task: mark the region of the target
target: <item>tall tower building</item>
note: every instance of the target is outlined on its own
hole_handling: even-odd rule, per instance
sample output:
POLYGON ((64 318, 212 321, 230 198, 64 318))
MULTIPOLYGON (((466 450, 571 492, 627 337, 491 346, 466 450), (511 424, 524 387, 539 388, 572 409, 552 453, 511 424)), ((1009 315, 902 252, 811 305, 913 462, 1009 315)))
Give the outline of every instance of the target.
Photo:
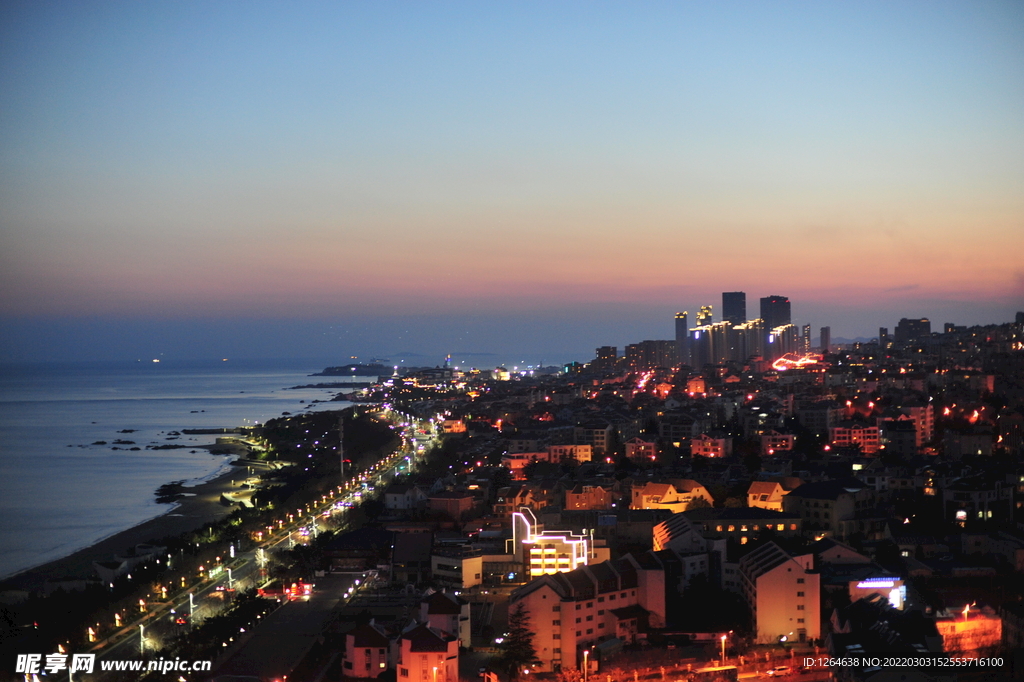
POLYGON ((890 342, 889 333, 889 329, 886 327, 879 327, 879 345, 880 349, 888 349, 890 342))
POLYGON ((895 343, 900 344, 918 341, 931 335, 931 326, 929 318, 913 319, 901 318, 895 329, 895 343))
POLYGON ((738 325, 746 322, 746 299, 745 292, 723 292, 722 297, 722 317, 723 321, 727 321, 734 325, 738 325))
POLYGON ((675 337, 678 357, 681 365, 690 365, 690 346, 688 330, 688 312, 685 311, 676 313, 675 318, 675 337))
POLYGON ((805 324, 802 328, 802 351, 805 353, 809 353, 811 349, 811 325, 805 324))
POLYGON ((828 353, 830 350, 831 341, 830 332, 830 326, 820 327, 820 348, 822 353, 828 353))
POLYGON ((764 320, 765 328, 770 330, 782 326, 787 325, 791 323, 791 309, 790 300, 786 297, 774 295, 766 297, 760 299, 760 317, 764 320))
POLYGON ((713 323, 713 306, 709 305, 700 307, 697 317, 697 326, 705 326, 713 323))

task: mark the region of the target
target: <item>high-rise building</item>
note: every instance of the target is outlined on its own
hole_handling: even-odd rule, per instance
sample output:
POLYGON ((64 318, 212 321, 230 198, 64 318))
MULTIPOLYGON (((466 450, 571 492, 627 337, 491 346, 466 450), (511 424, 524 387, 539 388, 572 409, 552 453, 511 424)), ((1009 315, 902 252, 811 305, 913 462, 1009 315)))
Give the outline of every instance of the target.
POLYGON ((627 365, 634 370, 644 370, 660 368, 674 368, 678 363, 677 345, 675 340, 646 340, 636 344, 626 345, 624 358, 627 365))
POLYGON ((613 346, 603 346, 596 349, 596 359, 591 363, 593 368, 597 370, 614 370, 618 361, 617 347, 613 346))
POLYGON ((796 353, 798 350, 798 331, 796 326, 791 324, 785 324, 772 329, 768 335, 768 341, 765 352, 765 358, 769 360, 773 361, 788 353, 796 353))
POLYGON ((790 300, 786 297, 774 295, 766 297, 760 299, 760 317, 764 320, 765 328, 771 330, 791 323, 791 307, 790 300))
POLYGON ((745 292, 723 292, 722 297, 722 317, 723 321, 727 321, 734 325, 741 324, 746 321, 746 297, 745 292))
POLYGON ((731 352, 729 340, 731 325, 727 322, 722 322, 715 324, 701 325, 691 330, 691 365, 698 368, 708 364, 720 364, 731 360, 731 352))
POLYGON ((890 343, 889 334, 889 329, 885 327, 879 327, 879 347, 882 349, 887 349, 890 343))
POLYGON ((809 353, 811 348, 811 325, 805 324, 802 328, 802 349, 804 353, 809 353))
POLYGON ((732 327, 729 331, 731 337, 732 361, 743 362, 754 356, 764 356, 764 349, 766 338, 762 319, 754 319, 732 327))
POLYGON ((820 327, 820 348, 822 353, 829 353, 831 345, 830 326, 820 327))
POLYGON ((914 319, 902 318, 896 326, 894 334, 896 343, 908 343, 920 340, 931 335, 931 327, 929 318, 914 319))
POLYGON ((703 326, 713 324, 713 306, 709 305, 700 307, 697 317, 697 326, 703 326))
POLYGON ((690 365, 690 350, 688 322, 688 312, 685 311, 676 313, 675 318, 675 336, 678 358, 681 365, 690 365))

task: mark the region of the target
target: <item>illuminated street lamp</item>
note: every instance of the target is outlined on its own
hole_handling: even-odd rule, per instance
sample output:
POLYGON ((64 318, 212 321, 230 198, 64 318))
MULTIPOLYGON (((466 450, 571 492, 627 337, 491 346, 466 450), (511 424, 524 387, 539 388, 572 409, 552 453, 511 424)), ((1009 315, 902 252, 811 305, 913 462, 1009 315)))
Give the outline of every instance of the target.
POLYGON ((720 639, 721 639, 722 649, 722 666, 725 666, 726 652, 726 647, 727 635, 722 635, 720 639))
POLYGON ((144 653, 145 645, 145 641, 144 632, 145 628, 144 625, 140 624, 140 653, 144 653))
POLYGON ((584 657, 583 674, 583 682, 587 682, 588 672, 588 667, 589 649, 583 652, 584 657))
POLYGON ((437 673, 438 669, 435 665, 432 670, 433 670, 433 682, 437 682, 437 673))

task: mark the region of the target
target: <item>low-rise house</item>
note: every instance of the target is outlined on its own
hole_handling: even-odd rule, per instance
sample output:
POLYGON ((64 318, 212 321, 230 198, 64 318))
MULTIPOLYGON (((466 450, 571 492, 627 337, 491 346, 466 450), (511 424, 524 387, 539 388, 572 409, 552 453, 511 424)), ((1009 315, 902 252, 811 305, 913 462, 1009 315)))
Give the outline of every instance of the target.
POLYGON ((574 488, 565 491, 565 497, 564 510, 607 510, 612 508, 612 491, 602 486, 578 484, 574 488))
POLYGON ((634 487, 631 492, 632 498, 630 509, 667 509, 677 513, 699 506, 709 506, 713 503, 713 499, 705 487, 696 481, 687 480, 679 484, 685 490, 680 490, 671 483, 661 483, 649 482, 640 487, 634 487))
POLYGON ((747 493, 747 507, 756 507, 776 511, 783 512, 783 498, 787 493, 780 483, 776 482, 762 481, 755 481, 750 484, 747 493))
POLYGON ((417 485, 396 483, 388 487, 385 491, 384 499, 385 507, 390 510, 408 510, 415 509, 424 505, 427 499, 427 495, 417 485))
POLYGON ((456 595, 445 592, 429 592, 420 603, 420 620, 431 627, 448 634, 455 635, 459 638, 460 646, 468 648, 471 644, 470 638, 471 632, 470 603, 456 595))
POLYGON ((427 623, 414 623, 404 631, 398 640, 396 662, 398 682, 458 682, 459 640, 457 636, 443 632, 426 624, 427 623))
POLYGON ((391 641, 385 631, 372 621, 359 625, 345 635, 345 649, 342 665, 345 676, 364 679, 374 679, 387 670, 389 661, 389 651, 391 647, 391 641))

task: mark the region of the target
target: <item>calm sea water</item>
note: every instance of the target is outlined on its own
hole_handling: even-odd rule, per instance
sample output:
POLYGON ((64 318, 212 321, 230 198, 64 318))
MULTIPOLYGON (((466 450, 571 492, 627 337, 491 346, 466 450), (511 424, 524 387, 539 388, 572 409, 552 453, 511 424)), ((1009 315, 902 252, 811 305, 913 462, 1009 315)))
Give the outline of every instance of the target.
POLYGON ((210 454, 204 450, 113 450, 115 439, 134 440, 137 446, 176 443, 200 445, 214 443, 215 436, 184 436, 168 441, 168 432, 194 428, 231 427, 265 421, 286 411, 340 409, 349 403, 308 404, 313 399, 325 400, 338 391, 319 389, 287 390, 294 385, 347 380, 343 378, 307 376, 323 367, 291 362, 164 363, 103 363, 0 366, 0 578, 54 560, 169 510, 169 506, 156 504, 154 490, 162 484, 179 479, 195 484, 226 470, 230 458, 210 454), (118 433, 133 428, 135 433, 118 433))

